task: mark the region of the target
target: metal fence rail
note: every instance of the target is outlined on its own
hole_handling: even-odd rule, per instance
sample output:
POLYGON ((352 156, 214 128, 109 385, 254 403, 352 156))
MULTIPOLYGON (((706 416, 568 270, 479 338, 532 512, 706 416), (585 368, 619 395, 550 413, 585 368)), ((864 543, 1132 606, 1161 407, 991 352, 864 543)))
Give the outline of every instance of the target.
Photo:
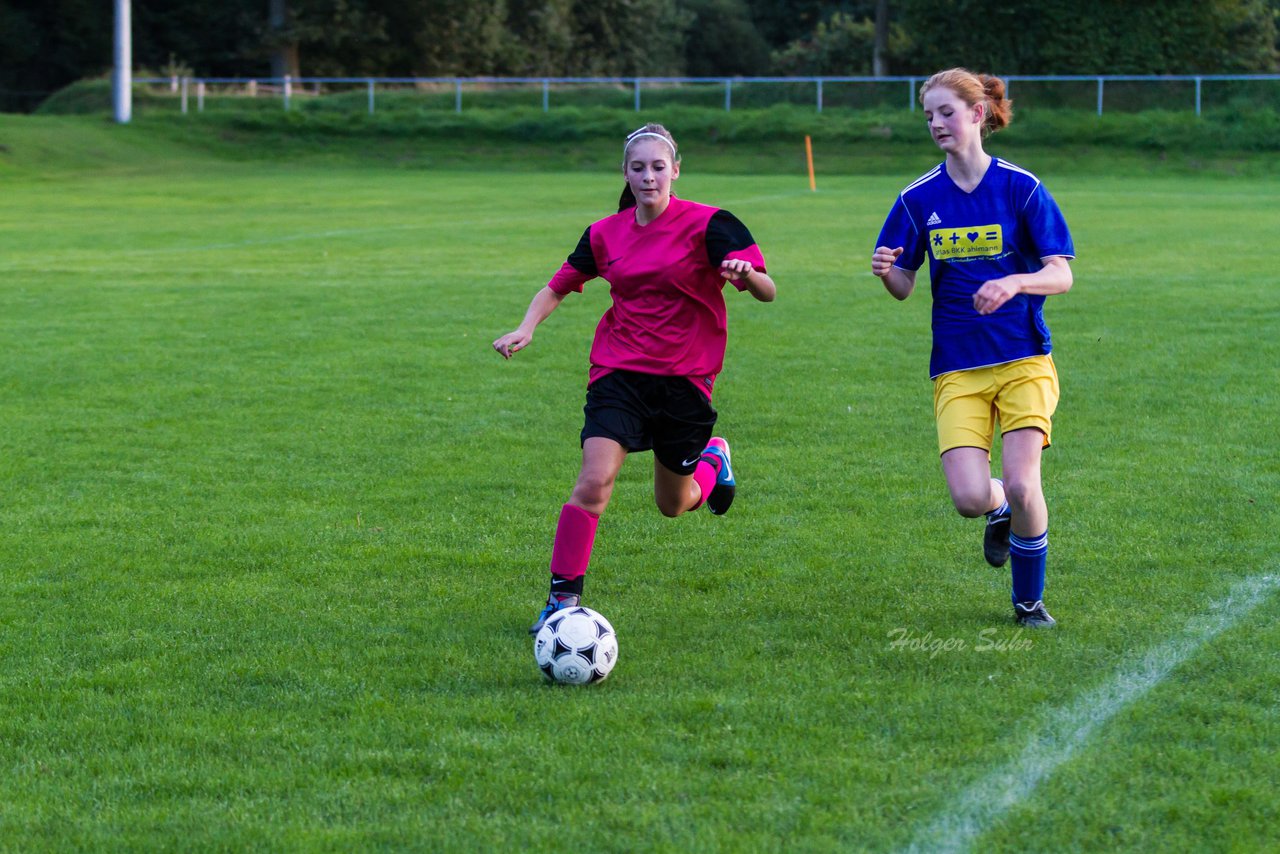
MULTIPOLYGON (((378 94, 410 89, 421 94, 451 94, 453 111, 463 112, 465 92, 473 100, 481 101, 499 91, 539 92, 543 111, 552 109, 552 93, 578 104, 588 99, 585 93, 593 89, 625 96, 636 112, 642 109, 645 93, 669 103, 695 92, 699 103, 713 102, 731 112, 736 103, 764 101, 813 104, 818 113, 831 106, 850 106, 852 87, 863 87, 857 98, 866 98, 870 88, 876 105, 902 104, 912 111, 916 109, 918 88, 925 76, 864 77, 860 76, 785 77, 284 77, 252 78, 204 77, 136 78, 134 83, 166 88, 178 97, 181 111, 187 113, 194 96, 197 111, 203 111, 207 97, 274 98, 288 111, 297 98, 359 92, 364 111, 375 113, 378 94), (830 96, 837 89, 845 96, 837 100, 830 96)), ((1081 108, 1086 104, 1102 116, 1109 92, 1131 83, 1147 92, 1122 98, 1142 109, 1167 105, 1171 109, 1194 109, 1196 116, 1202 113, 1205 87, 1235 84, 1233 96, 1280 107, 1280 74, 1239 75, 1005 75, 1010 98, 1016 93, 1026 102, 1081 108), (1262 84, 1261 95, 1238 95, 1241 84, 1262 84), (1152 90, 1162 94, 1159 102, 1147 96, 1152 90)), ((510 97, 499 103, 510 107, 510 97)))

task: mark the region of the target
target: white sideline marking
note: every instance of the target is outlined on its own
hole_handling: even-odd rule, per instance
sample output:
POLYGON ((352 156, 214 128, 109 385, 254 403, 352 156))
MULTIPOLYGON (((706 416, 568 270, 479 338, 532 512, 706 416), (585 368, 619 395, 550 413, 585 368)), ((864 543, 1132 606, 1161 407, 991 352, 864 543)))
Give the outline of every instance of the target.
POLYGON ((1237 582, 1225 597, 1212 604, 1206 613, 1191 618, 1181 634, 1150 650, 1143 658, 1122 668, 1108 683, 1087 693, 1069 705, 1053 713, 1043 729, 1032 736, 1019 757, 967 788, 956 799, 953 807, 917 832, 907 852, 958 852, 968 850, 973 841, 993 826, 999 818, 1032 794, 1036 786, 1076 753, 1097 728, 1152 688, 1207 643, 1245 617, 1280 587, 1280 576, 1265 574, 1237 582))

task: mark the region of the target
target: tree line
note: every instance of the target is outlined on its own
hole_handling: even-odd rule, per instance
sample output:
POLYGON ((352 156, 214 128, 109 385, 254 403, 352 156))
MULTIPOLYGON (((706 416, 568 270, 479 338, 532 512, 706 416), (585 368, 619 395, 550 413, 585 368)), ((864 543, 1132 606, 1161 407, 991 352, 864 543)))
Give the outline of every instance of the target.
MULTIPOLYGON (((132 7, 134 68, 156 74, 221 77, 316 76, 722 76, 922 74, 956 65, 1005 74, 1154 74, 1269 73, 1277 71, 1279 0, 873 0, 841 2, 806 0, 219 0, 134 0, 132 7)), ((107 0, 0 0, 0 109, 21 108, 75 80, 105 74, 112 62, 113 4, 107 0)))

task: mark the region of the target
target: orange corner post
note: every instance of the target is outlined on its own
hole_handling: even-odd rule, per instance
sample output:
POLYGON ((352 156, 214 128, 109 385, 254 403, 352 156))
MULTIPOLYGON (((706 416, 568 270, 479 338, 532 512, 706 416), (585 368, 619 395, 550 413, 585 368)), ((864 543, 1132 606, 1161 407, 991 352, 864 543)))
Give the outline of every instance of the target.
POLYGON ((810 135, 805 135, 805 145, 809 182, 811 191, 816 191, 816 183, 815 178, 813 156, 811 139, 810 135))

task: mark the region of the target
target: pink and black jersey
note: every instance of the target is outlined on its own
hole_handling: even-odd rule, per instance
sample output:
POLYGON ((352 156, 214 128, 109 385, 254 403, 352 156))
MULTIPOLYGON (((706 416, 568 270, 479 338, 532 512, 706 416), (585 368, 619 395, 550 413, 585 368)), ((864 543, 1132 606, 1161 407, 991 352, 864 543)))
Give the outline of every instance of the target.
MULTIPOLYGON (((614 370, 688 377, 710 398, 716 376, 722 368, 727 338, 727 316, 720 265, 726 259, 744 259, 762 272, 766 270, 763 256, 747 228, 728 211, 672 197, 664 213, 643 227, 636 223, 634 209, 629 208, 592 224, 548 286, 558 293, 581 292, 585 283, 598 276, 610 283, 613 304, 598 323, 590 355, 590 381, 614 370)), ((732 283, 740 290, 746 289, 741 282, 732 283)))

